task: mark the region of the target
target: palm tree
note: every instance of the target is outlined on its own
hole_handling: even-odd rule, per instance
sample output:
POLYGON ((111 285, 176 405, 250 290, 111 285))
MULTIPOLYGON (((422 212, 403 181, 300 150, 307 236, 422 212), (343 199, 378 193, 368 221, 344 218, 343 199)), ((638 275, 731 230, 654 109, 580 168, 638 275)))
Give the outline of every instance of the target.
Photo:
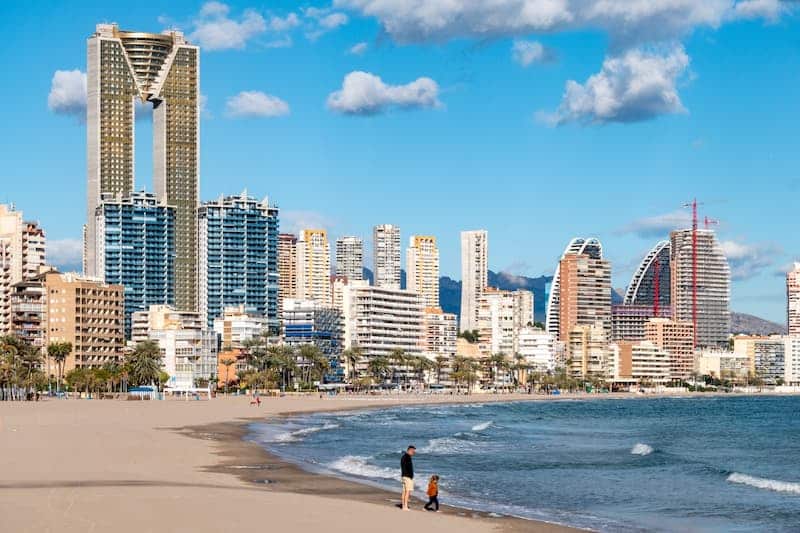
POLYGON ((358 365, 363 357, 363 351, 358 346, 354 346, 343 351, 342 355, 348 368, 348 379, 350 379, 351 383, 355 383, 358 377, 358 365))
POLYGON ((63 374, 64 364, 67 357, 72 351, 72 345, 68 342, 52 342, 47 347, 47 353, 56 363, 58 375, 57 378, 57 392, 60 392, 60 387, 63 374))
POLYGON ((225 368, 225 383, 224 381, 225 389, 225 396, 228 395, 229 375, 230 368, 236 363, 236 358, 229 356, 227 356, 220 360, 220 364, 222 364, 225 368))
POLYGON ((160 376, 162 365, 162 356, 160 348, 156 342, 151 340, 147 340, 138 343, 133 351, 127 355, 126 360, 130 382, 135 386, 160 383, 160 376))
POLYGON ((398 388, 400 388, 400 379, 397 377, 399 369, 404 366, 407 362, 407 357, 405 351, 402 349, 398 348, 391 351, 389 356, 389 360, 392 365, 392 380, 393 382, 397 381, 398 388))
POLYGON ((436 356, 434 364, 435 372, 436 370, 437 385, 441 385, 441 374, 443 369, 447 366, 448 360, 447 356, 438 355, 440 356, 436 356))
POLYGON ((367 366, 369 374, 371 375, 374 381, 380 379, 382 383, 385 380, 387 371, 389 370, 390 364, 389 360, 383 356, 377 356, 370 359, 367 366))
POLYGON ((463 382, 467 384, 467 392, 471 393, 473 384, 477 376, 477 363, 471 359, 461 356, 457 356, 453 362, 453 369, 450 377, 456 382, 457 388, 457 392, 463 382))

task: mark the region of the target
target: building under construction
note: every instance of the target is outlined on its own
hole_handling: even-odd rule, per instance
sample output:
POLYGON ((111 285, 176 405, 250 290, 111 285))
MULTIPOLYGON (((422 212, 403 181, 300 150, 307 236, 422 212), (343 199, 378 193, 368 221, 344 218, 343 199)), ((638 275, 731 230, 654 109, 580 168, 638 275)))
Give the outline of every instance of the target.
POLYGON ((673 320, 696 322, 696 346, 703 347, 721 346, 727 343, 731 327, 730 310, 730 270, 728 262, 712 230, 698 228, 673 231, 670 235, 670 297, 673 320))

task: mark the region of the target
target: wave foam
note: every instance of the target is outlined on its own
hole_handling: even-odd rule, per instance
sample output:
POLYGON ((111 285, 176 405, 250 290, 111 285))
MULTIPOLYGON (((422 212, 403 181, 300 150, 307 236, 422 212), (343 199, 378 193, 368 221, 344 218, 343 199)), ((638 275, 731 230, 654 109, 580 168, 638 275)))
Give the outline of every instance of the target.
POLYGON ((650 454, 655 450, 650 446, 643 443, 636 443, 630 451, 631 454, 636 455, 645 456, 650 454))
POLYGON ((280 443, 295 442, 301 440, 303 437, 320 431, 334 429, 341 427, 337 424, 331 423, 327 423, 322 426, 314 426, 293 431, 278 434, 274 437, 274 441, 280 443))
POLYGON ((493 423, 493 421, 489 420, 491 421, 484 422, 476 425, 471 428, 472 431, 478 432, 483 431, 489 428, 493 423))
POLYGON ((399 477, 399 471, 370 464, 369 461, 371 457, 349 455, 340 458, 330 463, 328 467, 343 473, 368 478, 394 479, 399 477))
POLYGON ((786 492, 800 495, 800 483, 788 482, 757 477, 735 472, 728 476, 727 481, 733 483, 743 484, 757 488, 779 492, 786 492))

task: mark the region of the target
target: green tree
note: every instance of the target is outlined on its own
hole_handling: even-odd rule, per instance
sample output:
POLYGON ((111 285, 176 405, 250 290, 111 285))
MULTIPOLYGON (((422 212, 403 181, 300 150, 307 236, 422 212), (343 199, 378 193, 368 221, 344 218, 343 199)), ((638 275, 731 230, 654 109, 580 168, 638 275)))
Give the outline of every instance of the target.
POLYGON ((342 356, 348 368, 348 378, 352 384, 358 380, 358 366, 363 358, 363 351, 357 346, 343 350, 342 356))
POLYGON ((236 358, 231 356, 225 356, 218 361, 224 366, 225 370, 224 390, 226 397, 228 394, 228 389, 230 381, 229 377, 230 373, 230 369, 236 364, 236 358))
POLYGON ((57 391, 60 391, 61 381, 63 376, 64 366, 66 359, 72 351, 72 345, 68 342, 52 342, 47 347, 47 352, 50 358, 51 358, 55 361, 57 368, 57 391))
POLYGON ((386 357, 382 356, 377 356, 370 358, 367 365, 368 371, 373 380, 374 384, 385 382, 387 374, 389 373, 390 363, 386 357))
POLYGON ((140 386, 160 383, 160 377, 163 356, 157 342, 150 340, 139 342, 132 352, 127 355, 125 363, 128 369, 128 375, 131 386, 140 386))

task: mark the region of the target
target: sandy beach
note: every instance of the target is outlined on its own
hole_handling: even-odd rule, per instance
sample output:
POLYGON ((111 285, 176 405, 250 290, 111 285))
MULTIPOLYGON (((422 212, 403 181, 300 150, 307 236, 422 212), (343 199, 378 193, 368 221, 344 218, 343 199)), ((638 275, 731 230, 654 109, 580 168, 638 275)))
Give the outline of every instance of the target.
POLYGON ((530 400, 529 396, 319 398, 311 397, 266 399, 260 407, 250 406, 247 398, 220 398, 210 401, 167 401, 59 400, 0 404, 0 531, 114 531, 118 532, 169 531, 206 532, 229 530, 356 531, 406 532, 412 530, 475 532, 508 531, 554 532, 575 531, 561 526, 452 509, 439 514, 423 512, 419 501, 412 512, 402 512, 395 508, 399 495, 332 477, 310 474, 267 453, 258 445, 242 440, 248 422, 291 413, 351 409, 419 403, 530 400))

